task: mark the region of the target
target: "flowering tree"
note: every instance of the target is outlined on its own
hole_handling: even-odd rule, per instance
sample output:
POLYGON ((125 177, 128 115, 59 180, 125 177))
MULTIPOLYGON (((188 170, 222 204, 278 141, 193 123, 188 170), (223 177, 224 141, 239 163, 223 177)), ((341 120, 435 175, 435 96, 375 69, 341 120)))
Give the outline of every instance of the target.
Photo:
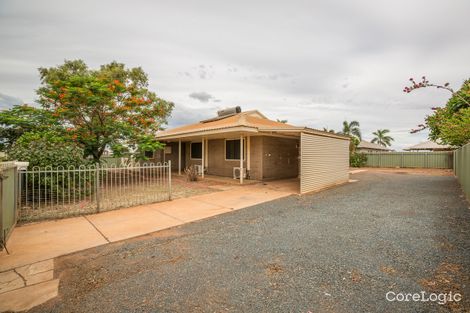
POLYGON ((108 147, 117 155, 129 149, 137 153, 137 157, 142 157, 145 151, 158 149, 162 146, 154 137, 155 132, 163 127, 173 108, 173 103, 165 101, 152 92, 148 90, 148 77, 140 67, 128 69, 123 64, 115 62, 101 66, 98 70, 89 69, 82 60, 67 61, 62 65, 55 67, 39 69, 41 81, 41 87, 36 91, 39 97, 38 102, 65 126, 68 136, 79 144, 84 150, 85 156, 92 156, 97 163, 108 147))
POLYGON ((445 144, 449 144, 455 146, 460 146, 470 142, 470 79, 466 80, 458 91, 454 91, 447 82, 441 85, 430 83, 424 75, 421 81, 418 82, 412 78, 410 78, 411 85, 404 88, 404 93, 408 93, 420 88, 432 87, 449 91, 452 95, 445 107, 436 107, 432 108, 433 114, 426 116, 424 124, 420 124, 417 129, 410 130, 412 134, 428 128, 430 132, 429 137, 434 141, 438 140, 445 144))

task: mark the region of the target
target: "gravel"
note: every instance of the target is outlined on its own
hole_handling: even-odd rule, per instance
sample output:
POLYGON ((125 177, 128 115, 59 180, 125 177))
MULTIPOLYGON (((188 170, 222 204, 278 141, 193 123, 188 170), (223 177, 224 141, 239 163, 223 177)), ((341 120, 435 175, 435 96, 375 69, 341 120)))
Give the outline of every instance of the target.
POLYGON ((470 310, 470 216, 469 203, 464 200, 454 177, 362 172, 351 177, 358 181, 319 193, 302 197, 292 196, 146 236, 84 251, 56 259, 56 276, 60 278, 59 297, 33 309, 32 312, 441 312, 470 310), (462 301, 441 305, 434 302, 388 302, 385 297, 388 291, 409 293, 422 292, 460 292, 463 296, 462 301))

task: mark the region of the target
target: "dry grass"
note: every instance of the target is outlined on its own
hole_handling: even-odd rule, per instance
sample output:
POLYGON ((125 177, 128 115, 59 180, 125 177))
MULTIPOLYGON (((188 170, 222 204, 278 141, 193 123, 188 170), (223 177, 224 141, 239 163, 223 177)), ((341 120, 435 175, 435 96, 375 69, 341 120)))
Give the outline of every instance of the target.
MULTIPOLYGON (((147 184, 139 186, 123 186, 111 189, 102 189, 99 200, 100 204, 99 212, 165 201, 169 200, 168 186, 163 186, 159 184, 147 184)), ((25 205, 20 209, 19 216, 20 223, 25 223, 43 220, 54 219, 58 219, 88 214, 98 213, 95 196, 91 195, 75 201, 72 198, 69 204, 68 199, 60 199, 51 203, 41 203, 40 207, 35 208, 25 205)), ((204 180, 195 182, 187 182, 183 177, 176 177, 172 182, 172 199, 184 198, 218 191, 217 186, 221 186, 221 182, 204 180)))

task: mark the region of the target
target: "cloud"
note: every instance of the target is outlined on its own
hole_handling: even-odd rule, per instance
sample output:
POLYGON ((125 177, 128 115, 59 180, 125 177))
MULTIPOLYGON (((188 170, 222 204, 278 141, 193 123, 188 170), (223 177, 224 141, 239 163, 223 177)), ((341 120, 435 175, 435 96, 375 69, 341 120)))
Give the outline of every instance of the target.
POLYGON ((0 109, 9 109, 15 105, 23 104, 23 102, 21 99, 14 97, 1 93, 0 94, 0 109))
POLYGON ((169 128, 177 127, 189 124, 196 123, 209 117, 215 116, 216 112, 219 108, 213 107, 208 108, 202 107, 195 108, 194 106, 187 106, 183 104, 177 103, 173 111, 169 120, 168 127, 169 128))
POLYGON ((214 100, 215 101, 219 102, 221 100, 216 99, 211 95, 209 93, 202 91, 204 92, 194 92, 190 94, 189 93, 189 97, 205 103, 209 102, 207 101, 214 99, 214 100))
POLYGON ((432 82, 443 83, 449 81, 456 90, 468 76, 467 64, 470 41, 461 39, 468 37, 470 0, 452 0, 443 5, 439 1, 416 0, 400 0, 384 2, 372 0, 348 1, 344 0, 275 2, 242 0, 235 2, 223 2, 211 0, 189 1, 183 7, 180 1, 152 1, 136 0, 132 3, 119 0, 110 12, 108 1, 65 2, 58 0, 31 1, 2 0, 0 4, 0 85, 4 93, 17 96, 30 103, 36 98, 34 90, 39 87, 37 68, 61 64, 64 59, 83 58, 92 69, 116 59, 131 67, 140 66, 147 72, 150 81, 149 88, 163 98, 176 103, 175 113, 171 119, 171 126, 211 117, 217 109, 239 104, 244 109, 258 109, 269 117, 287 119, 294 125, 339 129, 343 120, 359 120, 365 139, 378 128, 389 128, 396 137, 394 149, 422 141, 426 135, 397 131, 414 128, 431 112, 430 107, 445 105, 450 95, 441 90, 424 89, 406 95, 402 91, 410 76, 419 77, 426 75, 432 82), (194 92, 187 96, 192 89, 211 92, 194 92), (90 5, 96 14, 88 14, 90 5), (156 11, 160 18, 154 19, 156 11))

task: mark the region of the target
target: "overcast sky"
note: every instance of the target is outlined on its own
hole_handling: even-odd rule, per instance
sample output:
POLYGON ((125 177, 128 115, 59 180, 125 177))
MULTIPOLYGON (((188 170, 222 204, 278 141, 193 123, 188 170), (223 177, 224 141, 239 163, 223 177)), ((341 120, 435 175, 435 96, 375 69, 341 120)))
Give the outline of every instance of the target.
POLYGON ((401 91, 411 77, 427 76, 431 81, 440 83, 449 82, 457 89, 469 75, 470 37, 470 0, 430 1, 381 1, 219 1, 42 1, 0 0, 0 109, 19 103, 34 103, 39 82, 37 68, 58 65, 65 59, 83 59, 91 68, 115 60, 132 67, 141 66, 149 75, 151 89, 161 97, 177 104, 169 125, 176 126, 213 116, 218 109, 238 105, 244 110, 258 109, 270 118, 286 119, 293 125, 340 130, 343 120, 359 120, 364 139, 370 140, 372 130, 388 128, 395 139, 394 148, 398 149, 426 140, 427 133, 409 134, 409 130, 422 122, 425 115, 430 113, 430 107, 444 105, 450 94, 440 90, 424 89, 406 95, 401 91))

